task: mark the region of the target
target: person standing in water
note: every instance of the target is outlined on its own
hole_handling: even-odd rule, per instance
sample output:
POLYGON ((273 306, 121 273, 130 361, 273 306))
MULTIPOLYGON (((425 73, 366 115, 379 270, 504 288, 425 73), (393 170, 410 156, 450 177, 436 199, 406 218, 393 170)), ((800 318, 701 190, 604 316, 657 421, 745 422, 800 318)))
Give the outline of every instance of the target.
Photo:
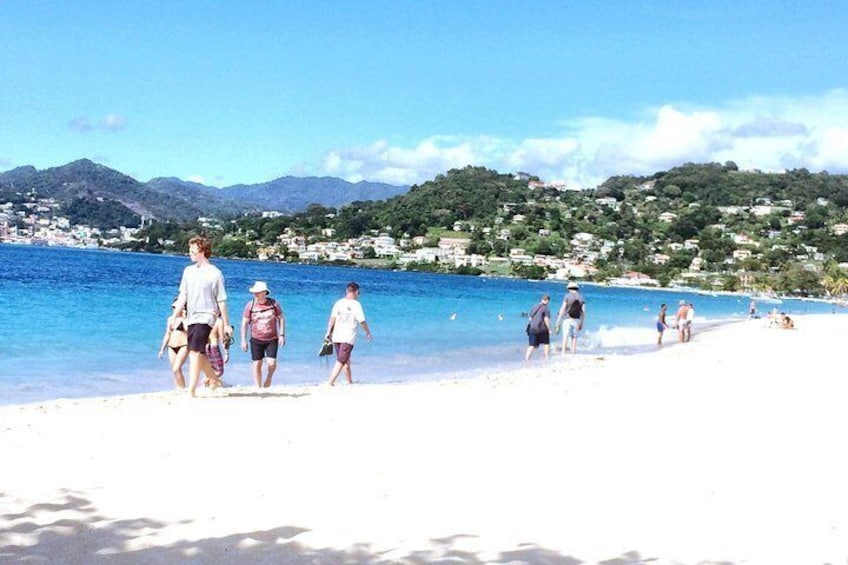
POLYGON ((668 325, 666 321, 667 310, 667 306, 664 302, 661 306, 657 319, 656 326, 658 334, 657 346, 661 346, 662 344, 663 334, 668 325))
POLYGON ((585 301, 583 297, 579 292, 579 287, 577 283, 573 281, 567 284, 567 293, 558 314, 556 327, 558 332, 564 322, 567 326, 562 339, 562 355, 566 354, 569 342, 570 342, 572 354, 576 354, 577 348, 577 340, 579 333, 583 328, 585 320, 585 301))

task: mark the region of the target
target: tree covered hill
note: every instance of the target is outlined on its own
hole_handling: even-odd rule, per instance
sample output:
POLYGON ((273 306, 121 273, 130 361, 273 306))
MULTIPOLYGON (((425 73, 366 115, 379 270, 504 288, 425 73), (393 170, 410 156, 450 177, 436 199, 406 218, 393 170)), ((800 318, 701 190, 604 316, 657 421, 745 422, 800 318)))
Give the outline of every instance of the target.
MULTIPOLYGON (((573 191, 478 167, 451 170, 386 201, 356 202, 337 208, 312 205, 304 212, 277 218, 245 217, 212 234, 221 253, 245 257, 267 256, 297 259, 297 253, 287 246, 293 235, 302 236, 306 244, 330 240, 342 242, 387 233, 397 240, 426 235, 426 245, 432 245, 446 232, 468 239, 467 253, 503 258, 519 250, 522 256, 550 256, 597 268, 600 281, 630 271, 645 273, 665 283, 692 269, 721 276, 728 289, 740 283, 735 273, 748 273, 745 279, 766 287, 804 294, 817 287, 822 271, 833 277, 838 263, 848 263, 848 176, 795 170, 778 173, 740 170, 730 163, 687 164, 646 176, 615 176, 591 190, 573 191)), ((183 226, 174 238, 160 225, 155 236, 180 241, 188 236, 189 226, 183 226)))
POLYGON ((369 200, 382 200, 406 192, 410 187, 363 181, 355 183, 332 177, 302 177, 285 176, 266 183, 250 185, 236 185, 223 188, 221 192, 230 199, 267 210, 272 210, 291 214, 298 212, 305 211, 310 204, 318 204, 329 207, 339 207, 354 201, 369 200))
POLYGON ((238 185, 221 189, 174 178, 156 178, 146 183, 87 159, 82 159, 62 166, 40 170, 27 166, 0 173, 0 201, 18 202, 24 194, 42 198, 53 198, 60 206, 60 212, 76 224, 85 224, 100 228, 111 228, 122 225, 137 226, 142 217, 164 221, 191 221, 201 217, 232 218, 246 213, 267 210, 295 213, 305 210, 312 202, 328 206, 339 206, 354 201, 386 198, 406 191, 408 187, 366 182, 352 183, 332 178, 303 178, 287 177, 256 185, 238 185))

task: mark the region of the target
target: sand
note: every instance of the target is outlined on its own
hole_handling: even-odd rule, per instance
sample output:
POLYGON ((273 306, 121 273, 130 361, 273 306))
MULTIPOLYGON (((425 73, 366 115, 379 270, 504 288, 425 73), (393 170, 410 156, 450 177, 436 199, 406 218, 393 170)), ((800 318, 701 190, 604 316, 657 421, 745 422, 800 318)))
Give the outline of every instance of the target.
POLYGON ((0 407, 0 562, 55 563, 443 563, 768 564, 845 563, 848 558, 848 464, 844 459, 848 390, 843 365, 848 316, 799 316, 796 330, 767 329, 756 319, 696 334, 689 344, 676 345, 673 333, 661 350, 636 356, 533 359, 523 370, 459 382, 387 385, 232 388, 225 395, 193 398, 173 392, 0 407))

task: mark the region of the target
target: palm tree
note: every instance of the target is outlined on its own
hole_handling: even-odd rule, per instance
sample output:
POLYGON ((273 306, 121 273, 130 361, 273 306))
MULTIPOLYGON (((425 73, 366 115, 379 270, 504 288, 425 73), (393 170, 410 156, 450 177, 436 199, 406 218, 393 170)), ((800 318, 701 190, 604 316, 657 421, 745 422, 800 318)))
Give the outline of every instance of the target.
POLYGON ((840 274, 838 275, 826 275, 822 280, 822 285, 828 294, 833 297, 839 297, 848 293, 848 277, 840 274))

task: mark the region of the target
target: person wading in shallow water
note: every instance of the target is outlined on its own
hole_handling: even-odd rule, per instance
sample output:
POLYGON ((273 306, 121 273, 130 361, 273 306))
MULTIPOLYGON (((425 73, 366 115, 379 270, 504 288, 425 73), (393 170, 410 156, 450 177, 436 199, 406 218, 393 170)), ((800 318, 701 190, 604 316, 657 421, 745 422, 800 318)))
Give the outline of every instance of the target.
POLYGON ((550 351, 551 315, 549 306, 550 298, 549 294, 544 294, 541 298, 540 302, 531 310, 527 327, 528 337, 528 346, 525 353, 525 361, 529 361, 534 351, 542 344, 545 359, 549 358, 550 351))
POLYGON ((579 292, 579 287, 577 283, 572 281, 567 286, 568 292, 565 297, 558 314, 556 327, 558 333, 563 323, 565 323, 567 327, 562 339, 562 356, 566 354, 569 342, 570 340, 572 354, 576 354, 577 348, 577 340, 579 333, 583 328, 585 320, 585 301, 583 297, 579 292))
POLYGON ((667 310, 667 306, 664 302, 661 306, 657 319, 656 326, 658 334, 657 346, 661 346, 662 344, 663 333, 668 326, 666 320, 667 310))

